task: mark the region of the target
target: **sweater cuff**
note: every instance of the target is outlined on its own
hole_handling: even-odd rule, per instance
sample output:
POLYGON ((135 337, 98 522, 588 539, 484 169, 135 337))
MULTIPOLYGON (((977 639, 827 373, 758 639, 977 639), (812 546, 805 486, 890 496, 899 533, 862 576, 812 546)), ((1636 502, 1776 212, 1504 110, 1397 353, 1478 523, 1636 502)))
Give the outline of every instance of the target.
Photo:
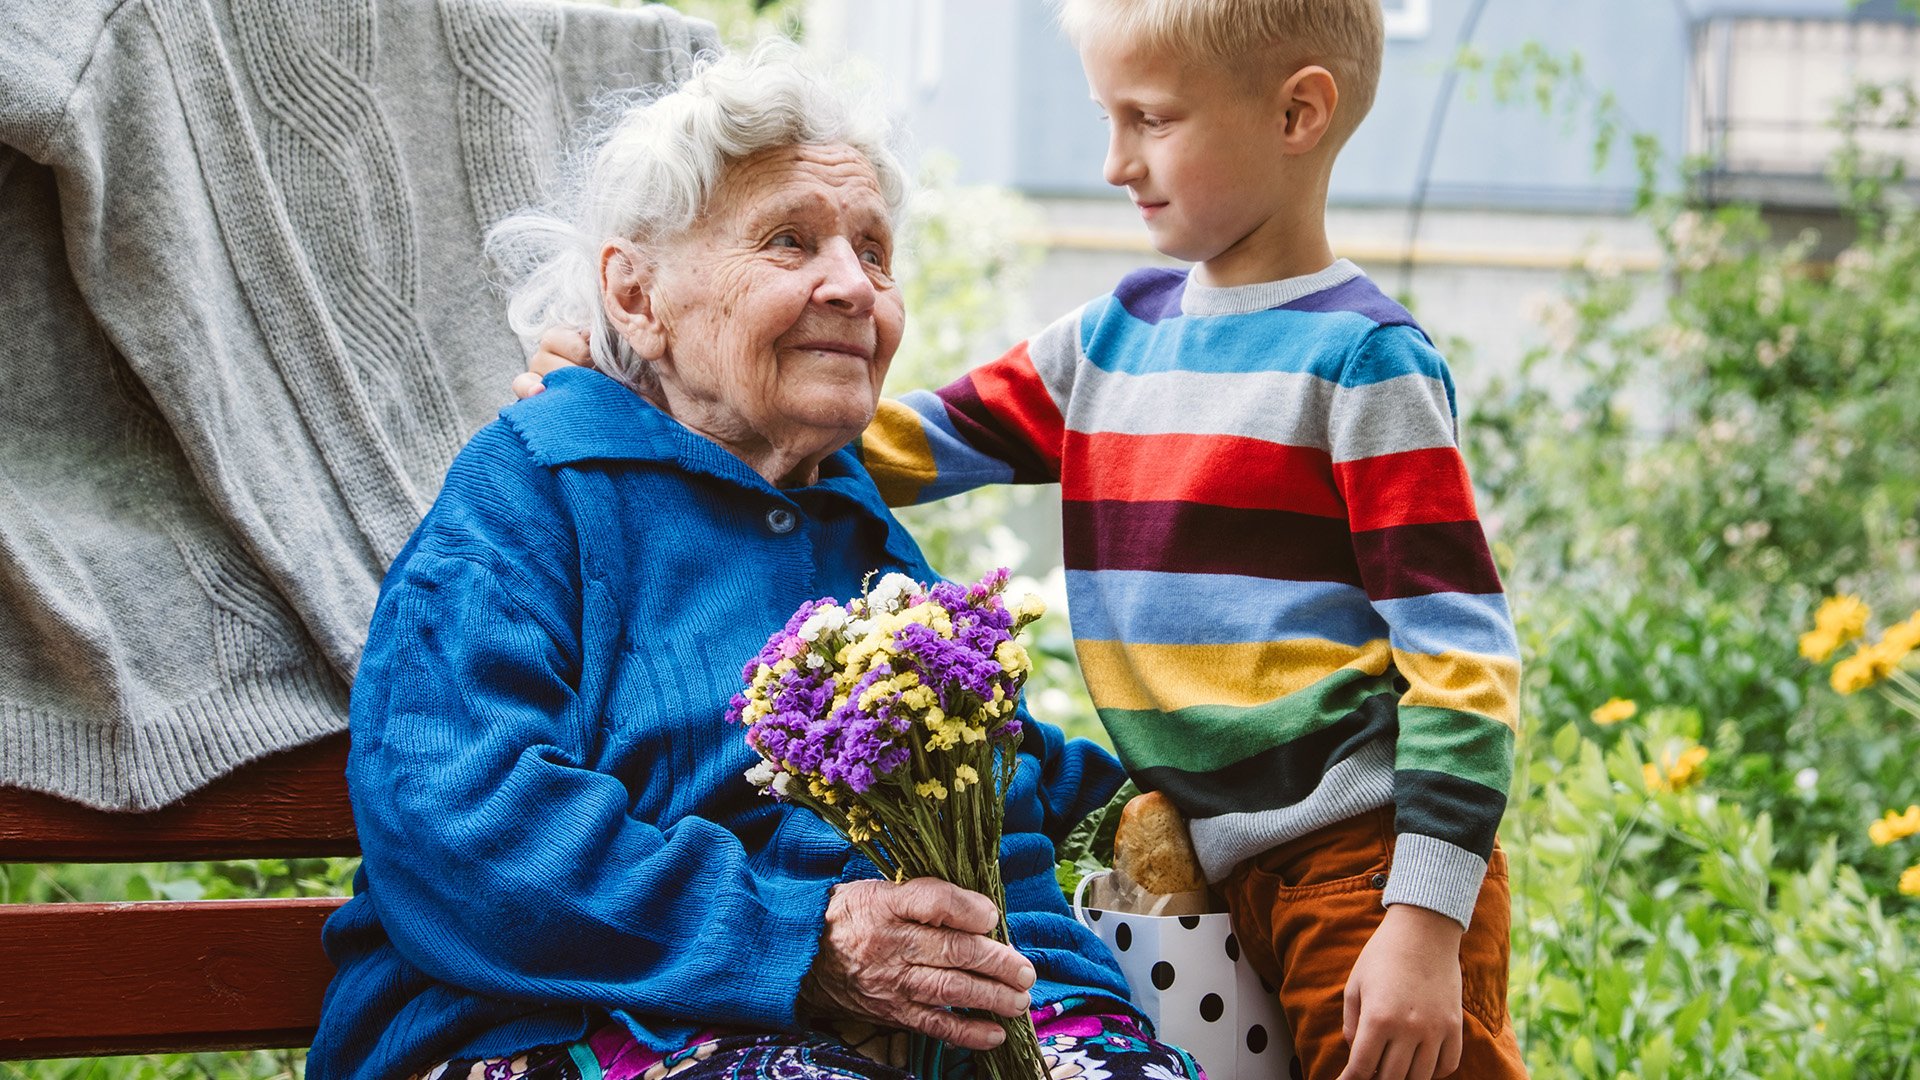
POLYGON ((1455 920, 1464 930, 1469 928, 1488 866, 1487 860, 1446 841, 1416 833, 1400 833, 1396 838, 1388 880, 1382 898, 1382 905, 1409 904, 1437 912, 1455 920))

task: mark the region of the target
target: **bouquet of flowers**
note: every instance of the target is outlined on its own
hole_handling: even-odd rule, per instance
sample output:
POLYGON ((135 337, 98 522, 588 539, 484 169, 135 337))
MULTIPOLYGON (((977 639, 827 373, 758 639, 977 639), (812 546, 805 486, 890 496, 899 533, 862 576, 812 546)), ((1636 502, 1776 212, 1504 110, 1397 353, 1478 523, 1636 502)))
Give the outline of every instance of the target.
MULTIPOLYGON (((1036 596, 1006 605, 1007 570, 1002 568, 970 587, 944 582, 925 587, 902 574, 888 574, 843 606, 830 598, 806 602, 742 670, 747 687, 733 698, 727 719, 745 726, 747 741, 764 759, 746 774, 761 790, 816 812, 894 881, 933 876, 992 898, 1002 911, 997 940, 1008 942, 999 855, 1005 797, 1014 775, 1022 727, 1014 708, 1031 663, 1016 635, 1045 611, 1036 596)), ((981 1075, 989 1080, 1038 1080, 1045 1075, 1041 1054, 1029 1017, 1000 1019, 1008 1038, 981 1058, 981 1075)))

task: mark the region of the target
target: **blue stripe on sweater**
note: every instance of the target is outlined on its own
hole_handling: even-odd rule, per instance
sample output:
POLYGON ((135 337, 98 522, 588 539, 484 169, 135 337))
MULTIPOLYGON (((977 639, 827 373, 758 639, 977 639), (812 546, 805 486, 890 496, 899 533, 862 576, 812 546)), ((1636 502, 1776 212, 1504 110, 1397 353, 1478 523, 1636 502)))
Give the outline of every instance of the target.
POLYGON ((954 426, 945 403, 931 391, 917 390, 900 397, 900 402, 910 407, 919 418, 936 467, 936 478, 920 494, 920 501, 931 501, 989 484, 1012 483, 1015 473, 1010 465, 977 449, 960 435, 954 426))
POLYGON ((1464 653, 1519 659, 1519 651, 1505 594, 1434 593, 1425 595, 1378 601, 1373 605, 1392 627, 1391 644, 1400 651, 1423 654, 1464 653))
POLYGON ((1137 375, 1174 371, 1220 374, 1275 372, 1309 374, 1346 387, 1363 386, 1410 374, 1447 379, 1446 363, 1415 327, 1380 327, 1368 315, 1350 311, 1324 312, 1276 309, 1247 314, 1199 317, 1173 316, 1150 323, 1137 318, 1112 296, 1088 304, 1082 320, 1081 341, 1087 361, 1109 372, 1137 375), (1377 329, 1363 363, 1350 362, 1358 342, 1377 329))
POLYGON ((1227 575, 1117 570, 1069 570, 1066 575, 1074 635, 1081 640, 1114 640, 1140 644, 1201 645, 1320 639, 1355 647, 1387 637, 1388 627, 1368 605, 1364 591, 1351 585, 1320 581, 1294 581, 1227 575))

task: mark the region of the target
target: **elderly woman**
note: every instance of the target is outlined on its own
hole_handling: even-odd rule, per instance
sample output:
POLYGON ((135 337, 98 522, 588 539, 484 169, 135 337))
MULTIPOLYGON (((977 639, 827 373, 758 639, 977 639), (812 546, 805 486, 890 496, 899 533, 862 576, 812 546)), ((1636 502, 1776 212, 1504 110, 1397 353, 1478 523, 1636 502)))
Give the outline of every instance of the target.
POLYGON ((908 1055, 944 1045, 949 1072, 1002 1037, 990 1014, 1032 1009, 1056 1078, 1197 1076, 1186 1055, 1147 1038, 1105 948, 1072 919, 1053 880, 1053 841, 1118 787, 1120 767, 1102 750, 1031 723, 1007 809, 1003 858, 1014 950, 991 940, 992 903, 939 881, 885 882, 815 815, 758 796, 743 776, 756 758, 723 715, 740 667, 805 599, 856 594, 871 571, 934 576, 845 445, 867 425, 905 320, 890 265, 906 185, 881 123, 776 48, 709 64, 675 93, 626 113, 600 141, 566 220, 528 215, 502 226, 503 251, 539 251, 512 302, 517 327, 589 324, 597 370, 568 370, 474 437, 450 470, 440 497, 388 574, 353 693, 350 781, 365 858, 353 898, 326 926, 326 945, 338 968, 307 1069, 310 1080, 459 1076, 625 1080, 630 1077, 907 1077, 908 1055))

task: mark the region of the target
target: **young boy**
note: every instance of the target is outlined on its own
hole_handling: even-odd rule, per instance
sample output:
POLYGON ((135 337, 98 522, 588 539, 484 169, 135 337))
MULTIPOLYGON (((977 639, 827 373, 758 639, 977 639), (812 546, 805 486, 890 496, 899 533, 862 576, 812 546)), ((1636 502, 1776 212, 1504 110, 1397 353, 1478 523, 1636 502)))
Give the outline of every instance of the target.
POLYGON ((1457 447, 1453 391, 1445 363, 1411 316, 1330 249, 1323 219, 1332 162, 1371 104, 1384 45, 1379 0, 1064 0, 1061 16, 1111 128, 1104 178, 1130 191, 1158 251, 1195 264, 1191 271, 1147 270, 945 389, 884 403, 861 447, 889 502, 918 502, 995 480, 1061 482, 1070 614, 1084 674, 1117 750, 1140 787, 1165 791, 1185 814, 1206 876, 1224 892, 1250 961, 1278 988, 1307 1078, 1517 1077, 1526 1075, 1505 1011, 1509 892, 1494 837, 1510 783, 1519 650, 1457 447))
POLYGON ((1251 963, 1276 987, 1310 1080, 1525 1077, 1506 1011, 1509 905, 1504 859, 1494 841, 1511 777, 1519 649, 1456 442, 1456 413, 1447 365, 1408 313, 1330 249, 1323 218, 1332 163, 1372 102, 1384 44, 1379 0, 1063 0, 1060 14, 1111 129, 1104 176, 1131 193, 1158 251, 1194 264, 1191 271, 1148 269, 946 388, 882 403, 861 452, 882 492, 896 505, 935 499, 994 481, 1061 483, 1070 615, 1085 679, 1121 758, 1142 788, 1165 792, 1186 815, 1204 872, 1225 896, 1251 963))

